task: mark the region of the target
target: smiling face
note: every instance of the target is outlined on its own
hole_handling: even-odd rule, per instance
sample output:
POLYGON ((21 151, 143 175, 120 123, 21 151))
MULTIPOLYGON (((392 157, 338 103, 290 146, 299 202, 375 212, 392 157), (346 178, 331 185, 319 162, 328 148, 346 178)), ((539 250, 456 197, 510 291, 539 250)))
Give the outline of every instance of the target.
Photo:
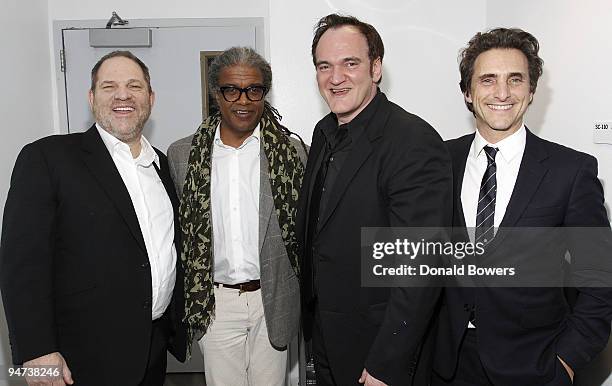
POLYGON ((474 71, 469 91, 464 96, 467 102, 472 103, 477 127, 481 135, 491 143, 495 143, 519 130, 523 123, 523 118, 526 111, 533 98, 533 94, 530 90, 528 63, 526 56, 519 49, 491 49, 480 54, 477 58, 474 65, 474 71))
POLYGON ((381 78, 382 64, 380 58, 375 59, 371 64, 368 54, 368 45, 365 36, 355 28, 351 26, 344 26, 337 28, 332 28, 326 31, 321 37, 316 48, 316 65, 317 81, 320 93, 327 103, 330 109, 337 117, 340 124, 348 123, 360 113, 370 102, 375 96, 377 87, 376 82, 381 78))
MULTIPOLYGON (((264 100, 256 101, 252 101, 248 99, 246 93, 241 94, 239 99, 234 102, 227 102, 220 91, 216 91, 215 96, 221 115, 221 139, 227 145, 237 147, 241 145, 244 140, 250 136, 261 119, 264 108, 264 100)), ((220 87, 229 86, 233 86, 239 88, 246 88, 252 86, 264 86, 263 77, 260 71, 256 68, 245 65, 236 65, 224 68, 219 72, 218 83, 220 87)))
POLYGON ((104 61, 98 70, 95 88, 89 92, 89 103, 97 123, 105 130, 120 140, 129 144, 140 140, 143 127, 149 117, 154 100, 154 93, 150 92, 142 70, 137 63, 127 57, 113 57, 104 61))

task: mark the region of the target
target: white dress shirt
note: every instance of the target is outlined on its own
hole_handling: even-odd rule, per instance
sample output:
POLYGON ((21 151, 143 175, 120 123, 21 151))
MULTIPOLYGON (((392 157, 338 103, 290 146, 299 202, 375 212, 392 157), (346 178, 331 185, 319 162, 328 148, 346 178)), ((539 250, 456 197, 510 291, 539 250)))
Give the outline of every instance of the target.
POLYGON ((214 140, 212 156, 211 197, 211 206, 213 230, 214 264, 214 281, 225 284, 237 284, 260 278, 259 251, 259 202, 260 180, 260 129, 258 125, 250 136, 237 148, 225 145, 220 138, 220 128, 217 127, 214 140))
MULTIPOLYGON (((468 154, 462 183, 461 200, 466 225, 470 239, 474 243, 478 200, 482 179, 488 164, 484 150, 485 145, 499 149, 495 158, 496 168, 496 183, 497 187, 494 218, 494 232, 496 232, 504 216, 516 182, 526 143, 526 130, 524 124, 518 131, 500 141, 495 144, 488 143, 477 130, 468 154)), ((467 323, 469 328, 475 328, 471 321, 467 323)))
POLYGON ((159 158, 150 144, 143 135, 141 139, 141 152, 137 158, 133 158, 129 146, 106 131, 96 124, 98 131, 112 158, 127 189, 137 216, 138 221, 145 244, 150 265, 152 282, 152 320, 160 318, 171 301, 176 277, 176 252, 174 244, 174 214, 172 205, 164 186, 155 168, 154 163, 159 167, 159 158))
POLYGON ((468 154, 462 183, 461 200, 465 221, 471 240, 474 241, 474 229, 476 222, 478 199, 483 176, 487 167, 487 157, 483 149, 486 145, 499 149, 495 159, 496 165, 496 180, 497 188, 494 218, 494 227, 498 228, 505 214, 517 177, 525 148, 526 138, 526 130, 524 124, 519 130, 508 137, 494 144, 488 143, 477 130, 468 154))

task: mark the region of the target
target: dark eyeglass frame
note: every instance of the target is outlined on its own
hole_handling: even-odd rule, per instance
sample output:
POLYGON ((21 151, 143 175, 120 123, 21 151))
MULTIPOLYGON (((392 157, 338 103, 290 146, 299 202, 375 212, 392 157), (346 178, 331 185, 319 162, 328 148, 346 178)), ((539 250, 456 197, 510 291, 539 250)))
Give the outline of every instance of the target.
POLYGON ((227 102, 234 102, 238 101, 241 97, 243 93, 244 93, 249 101, 256 102, 263 100, 268 90, 267 87, 260 85, 252 85, 254 86, 249 86, 245 88, 242 88, 234 86, 220 86, 218 89, 219 91, 227 102), (252 90, 261 90, 262 92, 260 99, 254 99, 248 94, 252 90), (234 100, 234 98, 230 98, 226 95, 226 91, 231 89, 232 90, 240 91, 238 95, 234 100))

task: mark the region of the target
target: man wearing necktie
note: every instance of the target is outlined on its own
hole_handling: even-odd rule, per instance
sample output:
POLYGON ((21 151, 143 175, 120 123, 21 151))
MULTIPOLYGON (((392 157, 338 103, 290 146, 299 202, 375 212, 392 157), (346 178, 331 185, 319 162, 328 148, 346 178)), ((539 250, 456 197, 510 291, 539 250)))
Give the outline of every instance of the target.
MULTIPOLYGON (((522 119, 533 99, 544 61, 538 56, 539 43, 530 33, 517 29, 498 28, 474 36, 460 55, 461 88, 467 107, 475 116, 477 132, 446 142, 452 158, 455 190, 453 221, 454 227, 463 229, 466 238, 484 245, 486 253, 478 262, 509 258, 512 251, 521 250, 533 263, 544 258, 541 251, 548 250, 558 263, 555 268, 562 268, 566 251, 570 252, 573 263, 585 257, 582 249, 585 240, 560 239, 554 246, 527 232, 511 241, 500 233, 506 228, 524 228, 593 227, 603 230, 603 237, 593 241, 590 248, 603 258, 610 245, 609 221, 605 210, 602 186, 597 178, 597 162, 594 157, 539 138, 526 128, 522 119)), ((571 385, 575 371, 587 364, 608 342, 612 312, 612 291, 606 288, 581 287, 572 309, 567 301, 561 286, 542 288, 446 288, 444 292, 435 352, 433 385, 475 386, 488 385, 512 386, 517 385, 571 385)), ((545 274, 563 276, 552 267, 545 274)))
POLYGON ((486 153, 487 167, 483 176, 478 197, 475 236, 475 241, 484 243, 485 245, 489 243, 494 236, 494 223, 495 205, 497 190, 497 181, 496 177, 497 169, 495 159, 498 149, 494 147, 486 146, 482 149, 486 153))
POLYGON ((312 51, 319 91, 331 110, 315 127, 298 210, 298 237, 302 237, 301 285, 305 338, 312 339, 317 385, 407 385, 411 383, 419 357, 415 354, 422 341, 440 291, 432 288, 369 288, 361 286, 361 227, 440 227, 449 224, 452 181, 450 159, 437 132, 426 122, 389 101, 378 88, 382 76, 383 42, 375 28, 352 17, 331 14, 319 20, 312 47, 312 51))

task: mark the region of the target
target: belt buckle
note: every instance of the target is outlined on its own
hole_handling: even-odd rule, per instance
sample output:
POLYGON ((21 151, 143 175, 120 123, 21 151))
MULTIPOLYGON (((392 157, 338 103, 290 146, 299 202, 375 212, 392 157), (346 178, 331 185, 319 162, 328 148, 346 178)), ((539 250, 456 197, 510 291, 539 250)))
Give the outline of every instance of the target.
POLYGON ((247 291, 244 288, 244 284, 240 284, 239 291, 239 296, 243 293, 247 291))

